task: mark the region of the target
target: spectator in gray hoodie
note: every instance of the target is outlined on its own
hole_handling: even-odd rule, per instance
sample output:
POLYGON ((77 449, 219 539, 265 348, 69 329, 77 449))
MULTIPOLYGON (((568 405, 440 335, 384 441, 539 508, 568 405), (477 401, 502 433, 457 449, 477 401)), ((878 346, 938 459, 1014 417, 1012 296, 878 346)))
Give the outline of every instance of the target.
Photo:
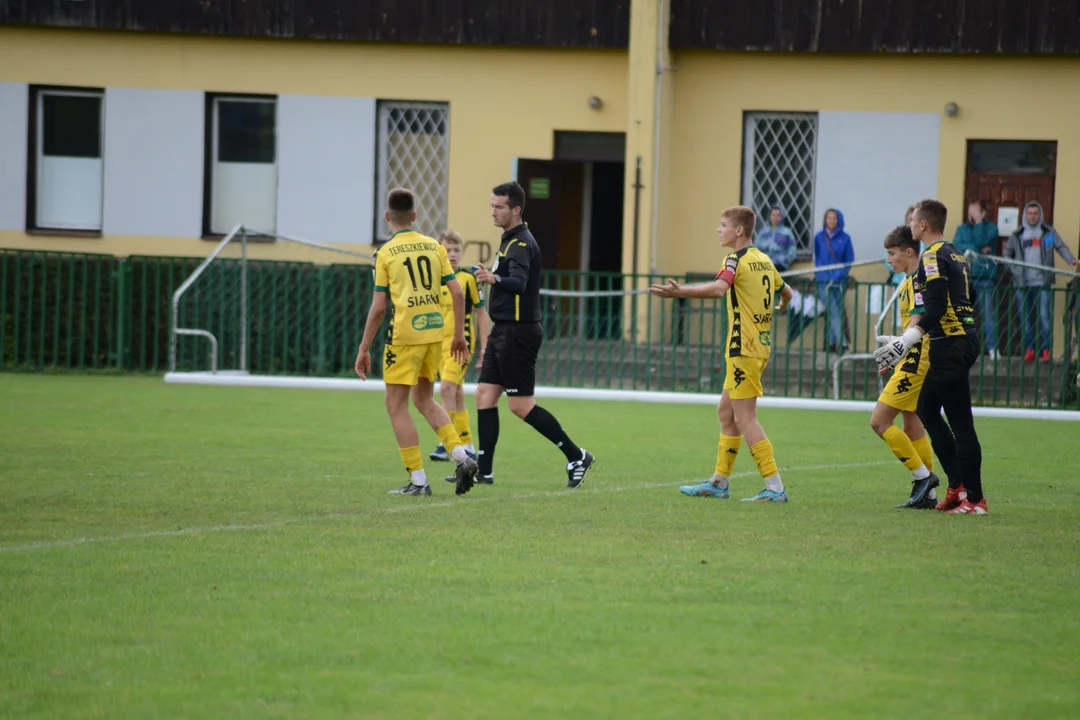
MULTIPOLYGON (((1036 355, 1033 323, 1029 321, 1036 299, 1038 300, 1038 319, 1040 332, 1039 345, 1041 362, 1049 363, 1051 350, 1051 304, 1050 287, 1055 283, 1055 273, 1024 267, 1014 267, 1012 271, 1026 351, 1024 357, 1025 362, 1034 362, 1036 355)), ((1044 216, 1042 206, 1035 201, 1025 204, 1022 225, 1008 238, 1002 257, 1053 269, 1055 251, 1069 264, 1076 268, 1080 264, 1055 230, 1043 222, 1044 216)))
POLYGON ((783 223, 784 217, 783 210, 777 205, 773 205, 770 209, 768 226, 757 233, 754 245, 769 257, 778 271, 783 272, 787 270, 796 259, 796 243, 793 231, 783 223))

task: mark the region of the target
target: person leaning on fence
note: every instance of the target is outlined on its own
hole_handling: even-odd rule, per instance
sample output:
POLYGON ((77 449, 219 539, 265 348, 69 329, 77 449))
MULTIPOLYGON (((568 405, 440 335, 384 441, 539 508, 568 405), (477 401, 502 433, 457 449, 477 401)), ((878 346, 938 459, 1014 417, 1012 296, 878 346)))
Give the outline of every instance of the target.
POLYGON ((684 287, 670 279, 666 285, 652 285, 649 290, 652 295, 663 298, 726 298, 727 327, 726 348, 726 374, 718 411, 721 427, 715 471, 712 479, 698 485, 682 486, 680 490, 684 495, 725 499, 729 497, 729 479, 744 436, 765 486, 758 494, 743 501, 785 503, 789 500, 775 461, 773 447, 757 417, 757 399, 763 395, 762 376, 770 354, 773 313, 785 310, 794 293, 783 280, 768 257, 753 245, 753 231, 756 224, 755 214, 749 207, 737 206, 724 210, 718 232, 721 246, 730 250, 715 281, 706 285, 684 287), (777 305, 774 301, 777 295, 782 299, 777 305))
MULTIPOLYGON (((937 503, 935 489, 941 482, 933 472, 933 451, 925 429, 917 414, 917 405, 925 374, 929 366, 929 340, 925 337, 915 345, 896 369, 880 394, 871 416, 870 425, 877 435, 883 439, 896 457, 912 474, 912 488, 908 501, 896 507, 920 509, 934 509, 937 503), (902 431, 893 422, 900 413, 903 419, 902 431)), ((912 274, 918 270, 920 259, 920 243, 914 240, 909 227, 899 226, 886 236, 884 243, 890 268, 904 276, 898 292, 898 304, 904 329, 917 325, 923 312, 921 287, 914 285, 912 274)))
MULTIPOLYGON (((851 269, 846 267, 830 270, 816 272, 814 276, 818 298, 824 304, 827 322, 827 346, 829 351, 838 352, 846 345, 844 334, 844 296, 851 269)), ((830 209, 825 212, 823 227, 815 236, 814 259, 815 267, 849 263, 854 262, 854 252, 851 238, 844 230, 844 215, 838 209, 830 209)))
POLYGON ((783 223, 784 219, 783 209, 774 204, 770 209, 769 218, 769 224, 757 234, 754 244, 759 250, 767 255, 779 272, 784 272, 795 262, 797 248, 793 231, 783 223))
MULTIPOLYGON (((525 190, 515 181, 493 187, 490 202, 491 214, 495 225, 504 230, 495 262, 490 271, 482 263, 477 266, 476 278, 490 286, 487 300, 489 316, 493 324, 483 358, 476 394, 479 444, 479 472, 474 481, 493 485, 493 458, 499 434, 498 399, 505 392, 511 410, 563 452, 567 461, 568 488, 580 488, 595 460, 592 454, 576 445, 549 411, 536 404, 534 396, 536 364, 543 337, 540 285, 541 261, 539 246, 521 217, 525 202, 525 190)), ((465 478, 457 482, 457 494, 464 494, 473 487, 474 478, 465 478)))
MULTIPOLYGON (((1030 319, 1036 302, 1039 328, 1039 342, 1040 358, 1043 363, 1049 363, 1052 346, 1051 328, 1052 318, 1050 287, 1055 284, 1055 276, 1053 272, 1023 267, 1011 267, 1025 348, 1024 361, 1030 363, 1036 359, 1036 347, 1033 324, 1030 319)), ((1039 202, 1030 202, 1025 205, 1021 225, 1008 239, 1003 254, 1003 258, 1054 268, 1054 251, 1075 268, 1080 265, 1064 242, 1053 228, 1044 222, 1044 212, 1039 202)))
POLYGON ((972 413, 970 372, 980 352, 970 294, 970 271, 964 256, 943 238, 948 209, 940 201, 927 199, 916 204, 910 227, 913 238, 926 244, 913 283, 922 289, 924 311, 918 322, 898 337, 881 336, 876 339, 883 345, 873 353, 880 370, 892 368, 928 335, 930 364, 925 376, 917 407, 918 415, 930 436, 933 450, 948 478, 950 488, 936 509, 954 514, 986 515, 988 511, 981 480, 982 452, 972 413))
POLYGON ((975 289, 976 302, 983 338, 983 349, 993 360, 999 356, 996 350, 996 265, 987 257, 994 254, 999 236, 997 225, 986 219, 987 214, 985 205, 981 200, 969 204, 967 221, 958 226, 954 235, 953 244, 961 253, 974 252, 975 256, 970 262, 972 284, 975 289))
POLYGON ((467 357, 467 345, 464 334, 464 294, 452 268, 445 249, 432 238, 416 233, 411 226, 416 219, 414 194, 407 189, 397 188, 389 193, 385 218, 393 232, 391 239, 379 249, 375 258, 375 284, 372 303, 355 363, 356 374, 364 381, 371 368, 370 348, 390 301, 391 317, 387 330, 383 361, 383 378, 386 389, 386 404, 402 460, 409 475, 409 483, 390 494, 426 496, 432 493, 425 474, 417 430, 408 408, 409 398, 429 423, 458 466, 455 474, 459 482, 471 481, 478 471, 477 462, 469 458, 447 413, 434 399, 434 386, 442 356, 444 327, 440 303, 441 286, 447 286, 454 306, 455 318, 451 346, 452 356, 461 362, 467 357))

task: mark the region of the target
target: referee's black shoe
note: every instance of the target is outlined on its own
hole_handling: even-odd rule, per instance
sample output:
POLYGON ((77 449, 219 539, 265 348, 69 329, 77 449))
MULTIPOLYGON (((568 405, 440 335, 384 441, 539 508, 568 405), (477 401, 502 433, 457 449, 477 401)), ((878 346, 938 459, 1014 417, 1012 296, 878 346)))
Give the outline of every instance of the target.
POLYGON ((931 472, 928 477, 921 480, 914 480, 912 484, 912 490, 908 501, 894 507, 901 508, 910 508, 919 509, 924 503, 930 490, 939 486, 940 481, 937 475, 931 472))
POLYGON ((466 458, 466 460, 458 465, 455 472, 456 485, 455 490, 456 495, 463 495, 470 491, 476 482, 476 478, 479 468, 477 462, 470 458, 466 458))
POLYGON ((569 463, 567 467, 568 481, 565 488, 576 488, 581 486, 584 482, 586 475, 595 462, 594 456, 587 451, 582 450, 583 459, 569 463))

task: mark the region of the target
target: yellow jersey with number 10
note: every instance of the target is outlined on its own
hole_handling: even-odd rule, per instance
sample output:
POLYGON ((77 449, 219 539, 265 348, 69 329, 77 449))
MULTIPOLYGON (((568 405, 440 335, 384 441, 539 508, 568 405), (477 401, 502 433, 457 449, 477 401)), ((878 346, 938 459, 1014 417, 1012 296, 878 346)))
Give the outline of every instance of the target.
POLYGON ((390 240, 377 251, 375 261, 375 291, 389 293, 392 312, 386 339, 387 345, 419 345, 443 342, 444 321, 441 303, 442 285, 456 278, 444 247, 435 240, 411 230, 403 230, 394 234, 390 240))

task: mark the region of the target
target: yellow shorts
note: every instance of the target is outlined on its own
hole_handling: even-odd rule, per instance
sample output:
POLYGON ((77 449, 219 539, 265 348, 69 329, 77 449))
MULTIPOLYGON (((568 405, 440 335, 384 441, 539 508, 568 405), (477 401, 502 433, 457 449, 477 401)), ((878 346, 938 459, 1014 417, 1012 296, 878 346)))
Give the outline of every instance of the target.
POLYGON ((888 406, 903 412, 916 412, 918 399, 924 380, 924 376, 900 370, 896 370, 879 396, 878 401, 888 406))
POLYGON ((387 345, 384 351, 383 377, 384 383, 411 386, 417 385, 420 378, 433 382, 437 381, 442 342, 419 345, 387 345))
POLYGON ((452 358, 451 353, 450 342, 448 341, 443 343, 440 371, 440 380, 452 382, 450 383, 460 386, 464 384, 465 377, 473 357, 473 352, 470 351, 464 364, 459 363, 452 358))
POLYGON ((764 358, 742 357, 728 357, 726 364, 726 373, 723 388, 728 392, 730 399, 745 399, 763 396, 763 389, 761 379, 768 360, 764 358))

